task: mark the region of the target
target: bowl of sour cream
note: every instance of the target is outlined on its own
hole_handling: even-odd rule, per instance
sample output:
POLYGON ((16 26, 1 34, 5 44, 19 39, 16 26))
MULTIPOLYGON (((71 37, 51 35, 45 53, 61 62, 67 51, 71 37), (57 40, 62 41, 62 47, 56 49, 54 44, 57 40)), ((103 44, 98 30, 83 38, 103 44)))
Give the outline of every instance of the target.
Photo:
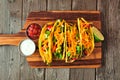
POLYGON ((19 45, 19 50, 21 54, 21 55, 25 56, 29 56, 33 54, 34 53, 36 49, 36 45, 35 45, 34 41, 33 41, 30 39, 26 39, 22 41, 21 41, 19 45))

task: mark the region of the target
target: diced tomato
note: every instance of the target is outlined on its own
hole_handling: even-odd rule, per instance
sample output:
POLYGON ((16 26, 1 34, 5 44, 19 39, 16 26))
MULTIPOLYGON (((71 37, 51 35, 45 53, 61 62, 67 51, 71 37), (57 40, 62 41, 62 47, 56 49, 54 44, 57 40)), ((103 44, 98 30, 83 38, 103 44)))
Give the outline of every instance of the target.
POLYGON ((41 34, 37 34, 37 37, 41 36, 39 35, 41 34))
POLYGON ((38 27, 35 23, 34 28, 34 29, 38 29, 36 28, 38 27))
POLYGON ((28 34, 33 34, 33 31, 28 31, 28 34))
POLYGON ((33 29, 34 28, 30 27, 29 26, 28 31, 32 31, 33 29))
POLYGON ((71 59, 74 60, 76 60, 76 58, 71 59))
POLYGON ((35 27, 35 24, 31 24, 30 27, 33 28, 35 27))
POLYGON ((48 25, 47 28, 50 32, 51 31, 52 25, 48 25))
POLYGON ((56 45, 54 45, 52 49, 52 52, 55 52, 56 50, 56 45))
POLYGON ((41 27, 37 24, 33 24, 35 23, 31 24, 28 28, 27 32, 28 36, 32 39, 38 39, 41 31, 41 27))
POLYGON ((36 29, 33 29, 33 34, 37 34, 38 33, 36 29))

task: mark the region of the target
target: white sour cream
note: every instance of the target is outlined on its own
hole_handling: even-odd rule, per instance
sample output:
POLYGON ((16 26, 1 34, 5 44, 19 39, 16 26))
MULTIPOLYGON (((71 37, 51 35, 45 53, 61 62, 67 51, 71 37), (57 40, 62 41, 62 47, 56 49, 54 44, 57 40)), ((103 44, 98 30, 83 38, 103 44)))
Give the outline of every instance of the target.
POLYGON ((29 39, 26 39, 22 41, 19 46, 20 51, 24 54, 22 55, 28 56, 32 55, 35 51, 36 47, 34 42, 33 41, 29 39))

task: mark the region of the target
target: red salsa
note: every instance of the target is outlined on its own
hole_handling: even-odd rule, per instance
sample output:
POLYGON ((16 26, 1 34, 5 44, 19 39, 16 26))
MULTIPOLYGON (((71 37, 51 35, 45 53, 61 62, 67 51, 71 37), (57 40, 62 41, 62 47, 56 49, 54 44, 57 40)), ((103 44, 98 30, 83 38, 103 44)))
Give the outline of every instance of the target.
POLYGON ((30 24, 27 29, 27 35, 29 38, 34 40, 39 38, 39 36, 41 32, 41 26, 39 24, 33 23, 34 24, 30 24))

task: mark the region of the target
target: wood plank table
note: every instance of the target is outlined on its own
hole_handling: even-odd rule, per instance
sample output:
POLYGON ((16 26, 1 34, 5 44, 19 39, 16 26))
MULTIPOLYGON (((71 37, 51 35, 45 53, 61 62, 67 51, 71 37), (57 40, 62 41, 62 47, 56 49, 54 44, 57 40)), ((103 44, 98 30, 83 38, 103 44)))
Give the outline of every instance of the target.
POLYGON ((99 10, 101 13, 102 25, 101 29, 105 39, 102 43, 102 54, 103 52, 102 59, 102 65, 104 65, 100 68, 84 69, 77 68, 79 69, 71 68, 73 69, 67 68, 62 69, 64 68, 55 69, 51 68, 51 69, 42 68, 38 68, 32 69, 28 64, 25 57, 20 55, 20 54, 16 46, 0 46, 0 80, 120 80, 120 53, 120 23, 119 25, 120 17, 120 0, 0 0, 0 33, 4 33, 11 34, 19 32, 22 29, 25 22, 26 18, 31 11, 42 11, 61 10, 80 10, 78 11, 85 10, 91 11, 95 10, 99 10))

